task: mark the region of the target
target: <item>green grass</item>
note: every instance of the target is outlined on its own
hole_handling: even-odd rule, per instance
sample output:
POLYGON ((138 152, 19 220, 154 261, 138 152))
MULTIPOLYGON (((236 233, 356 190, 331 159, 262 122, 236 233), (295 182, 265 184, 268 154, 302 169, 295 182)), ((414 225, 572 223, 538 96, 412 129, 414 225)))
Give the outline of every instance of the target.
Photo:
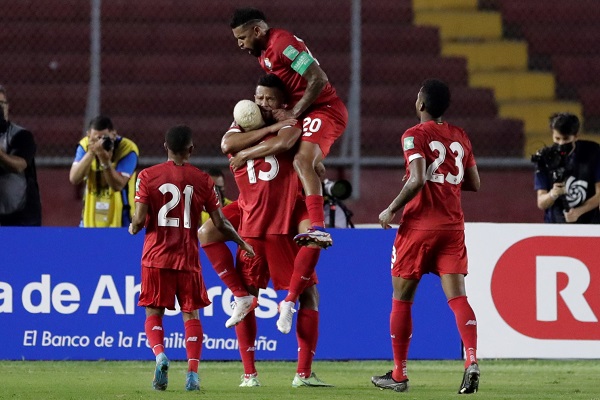
MULTIPOLYGON (((202 398, 214 400, 296 399, 307 400, 389 399, 393 398, 414 399, 454 399, 463 373, 462 361, 409 361, 410 393, 400 393, 379 390, 370 383, 370 376, 383 374, 392 367, 391 362, 375 361, 316 362, 313 368, 320 378, 336 386, 334 388, 291 388, 291 381, 295 372, 295 362, 257 362, 262 388, 238 388, 239 378, 243 370, 239 362, 202 362, 200 367, 201 391, 193 393, 184 392, 186 364, 182 362, 171 362, 169 387, 166 392, 156 392, 151 389, 154 362, 148 362, 0 361, 0 399, 173 399, 202 398)), ((480 367, 482 372, 480 390, 475 396, 479 399, 600 399, 600 363, 596 360, 481 360, 480 367)))

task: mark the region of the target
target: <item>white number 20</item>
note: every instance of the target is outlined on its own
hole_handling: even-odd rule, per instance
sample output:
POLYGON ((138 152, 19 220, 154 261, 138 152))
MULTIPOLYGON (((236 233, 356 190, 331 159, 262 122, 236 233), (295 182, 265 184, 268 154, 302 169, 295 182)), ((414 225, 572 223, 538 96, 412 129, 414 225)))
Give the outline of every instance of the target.
POLYGON ((445 176, 436 172, 440 165, 444 163, 447 151, 445 146, 440 141, 433 141, 429 143, 430 150, 438 152, 438 156, 428 168, 426 174, 426 179, 436 183, 444 183, 444 181, 457 185, 463 180, 464 174, 464 168, 462 162, 464 155, 464 150, 461 144, 457 142, 452 142, 449 147, 452 152, 456 155, 454 159, 458 174, 456 175, 449 173, 445 176))
MULTIPOLYGON (((180 222, 179 218, 172 218, 167 216, 169 212, 177 206, 181 199, 181 193, 179 189, 176 185, 169 183, 165 183, 160 186, 159 189, 162 194, 171 193, 172 197, 170 201, 163 205, 158 212, 158 226, 175 227, 180 227, 180 222)), ((191 226, 190 219, 190 211, 193 192, 193 186, 187 185, 183 191, 184 197, 184 204, 183 227, 189 229, 191 226)))

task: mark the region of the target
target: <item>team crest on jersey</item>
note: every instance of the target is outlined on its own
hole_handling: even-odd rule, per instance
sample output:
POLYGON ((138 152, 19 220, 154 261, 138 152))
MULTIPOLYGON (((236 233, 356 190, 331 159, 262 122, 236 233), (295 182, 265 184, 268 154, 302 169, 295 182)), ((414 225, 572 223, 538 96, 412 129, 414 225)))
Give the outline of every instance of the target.
POLYGON ((264 61, 265 66, 270 70, 272 70, 272 65, 269 59, 267 58, 265 58, 264 61))
POLYGON ((404 140, 403 146, 403 150, 409 150, 414 148, 414 137, 406 137, 404 140))

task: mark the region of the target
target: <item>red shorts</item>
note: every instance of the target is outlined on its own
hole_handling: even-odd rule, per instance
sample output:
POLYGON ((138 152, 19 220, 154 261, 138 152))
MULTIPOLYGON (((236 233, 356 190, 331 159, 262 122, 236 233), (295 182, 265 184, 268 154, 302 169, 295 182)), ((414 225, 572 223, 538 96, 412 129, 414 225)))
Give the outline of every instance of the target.
POLYGON ((348 120, 348 112, 343 102, 339 98, 335 101, 309 108, 302 117, 303 132, 301 140, 318 144, 325 158, 328 155, 331 147, 335 141, 342 135, 346 128, 348 120))
MULTIPOLYGON (((294 270, 294 261, 300 247, 293 241, 293 235, 266 235, 266 237, 260 238, 244 238, 247 242, 253 246, 256 255, 251 258, 241 257, 239 249, 237 256, 236 267, 245 284, 259 288, 266 288, 268 284, 269 278, 271 278, 275 290, 287 290, 294 270)), ((314 272, 310 279, 311 285, 318 283, 316 272, 314 272)))
POLYGON ((241 211, 238 204, 237 199, 229 204, 223 207, 222 210, 223 215, 227 218, 235 229, 238 230, 241 219, 241 211))
POLYGON ((454 274, 468 274, 468 267, 464 230, 415 230, 401 227, 396 236, 392 252, 391 275, 401 277, 405 279, 420 279, 424 274, 433 273, 437 275, 454 274))
POLYGON ((206 289, 203 279, 200 272, 190 271, 182 271, 163 268, 159 268, 143 267, 141 274, 141 290, 138 303, 138 306, 157 308, 166 308, 171 310, 175 310, 175 298, 177 298, 181 311, 189 313, 207 306, 211 304, 206 289))

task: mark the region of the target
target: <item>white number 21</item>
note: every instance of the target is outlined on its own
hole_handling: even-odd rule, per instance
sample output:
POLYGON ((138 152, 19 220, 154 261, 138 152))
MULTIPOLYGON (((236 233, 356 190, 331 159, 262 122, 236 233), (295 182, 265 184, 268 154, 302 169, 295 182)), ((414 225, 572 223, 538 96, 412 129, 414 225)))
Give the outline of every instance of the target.
MULTIPOLYGON (((176 185, 169 183, 165 183, 160 186, 159 189, 162 194, 171 193, 172 197, 170 201, 163 205, 158 212, 158 226, 175 227, 179 227, 180 223, 179 218, 172 218, 167 216, 169 212, 177 206, 181 199, 181 193, 179 189, 176 185)), ((183 191, 184 197, 184 204, 183 227, 189 229, 191 226, 190 219, 190 211, 193 192, 193 186, 187 185, 183 191)))
POLYGON ((449 147, 452 152, 456 155, 454 159, 456 168, 458 169, 458 174, 456 175, 449 173, 445 176, 436 172, 442 163, 443 164, 446 158, 446 147, 440 141, 433 141, 429 143, 430 150, 438 152, 438 156, 428 168, 426 174, 426 179, 436 183, 444 183, 444 180, 452 184, 458 185, 463 180, 464 174, 464 168, 462 162, 464 155, 464 150, 461 144, 457 142, 452 142, 449 147))

